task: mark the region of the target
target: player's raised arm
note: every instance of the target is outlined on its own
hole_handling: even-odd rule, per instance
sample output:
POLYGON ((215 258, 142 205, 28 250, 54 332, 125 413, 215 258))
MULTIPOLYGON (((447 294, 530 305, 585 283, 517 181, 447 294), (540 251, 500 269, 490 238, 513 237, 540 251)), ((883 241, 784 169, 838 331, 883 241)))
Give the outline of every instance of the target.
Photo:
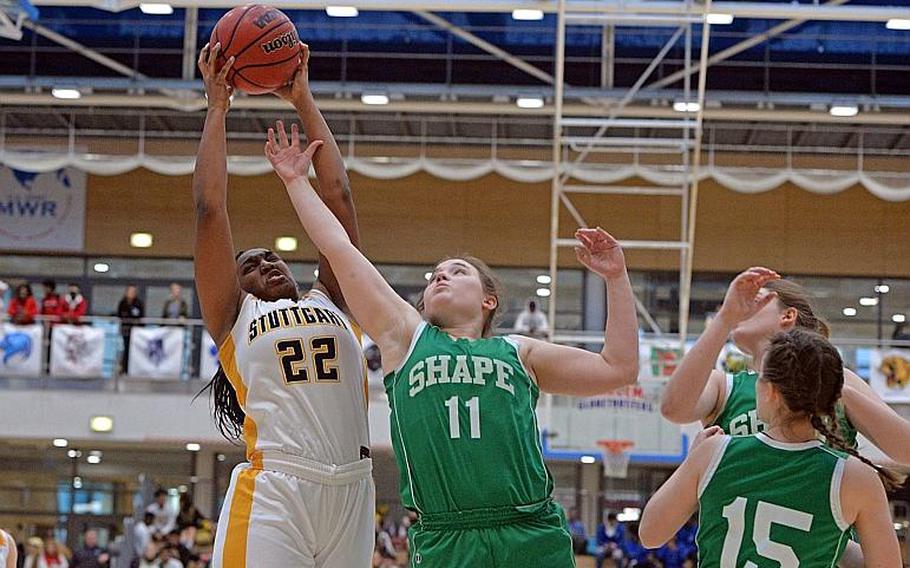
POLYGON ((753 267, 737 276, 729 286, 722 307, 690 351, 685 355, 666 386, 661 405, 661 413, 668 420, 678 423, 688 423, 696 421, 708 421, 719 409, 724 386, 724 374, 715 369, 716 361, 732 330, 740 322, 750 317, 773 299, 773 294, 760 295, 761 288, 769 281, 779 277, 774 271, 759 267, 753 267))
MULTIPOLYGON (((359 231, 354 203, 349 181, 342 156, 333 135, 317 105, 309 87, 308 76, 309 49, 306 44, 300 44, 301 63, 291 84, 273 92, 278 96, 292 103, 301 121, 304 133, 308 140, 321 140, 323 144, 312 158, 318 182, 318 193, 329 209, 341 223, 353 245, 359 248, 359 231)), ((320 252, 318 281, 330 296, 335 304, 346 309, 342 292, 330 265, 324 255, 320 252)))
POLYGON ((194 268, 203 319, 210 334, 219 345, 228 334, 236 319, 242 294, 235 268, 233 244, 227 209, 226 129, 225 124, 232 88, 226 81, 227 73, 233 63, 233 56, 219 69, 216 64, 221 45, 217 44, 202 48, 198 61, 205 85, 208 107, 202 137, 198 148, 193 180, 195 215, 194 268))
POLYGON ((300 220, 309 237, 331 264, 352 314, 364 330, 379 346, 383 354, 384 365, 394 369, 406 354, 414 332, 422 320, 417 310, 405 301, 392 289, 375 268, 353 244, 340 223, 317 195, 307 179, 311 158, 323 142, 316 140, 305 151, 300 148, 296 125, 292 125, 291 140, 280 126, 276 132, 270 129, 265 151, 274 169, 284 183, 300 220))
POLYGON ((868 384, 851 371, 845 370, 845 383, 842 394, 848 417, 858 430, 895 462, 904 465, 910 465, 910 423, 880 399, 868 384))
POLYGON ((577 256, 584 265, 604 279, 607 288, 608 318, 604 334, 604 349, 598 353, 523 337, 515 337, 522 347, 526 361, 537 378, 540 388, 546 392, 579 396, 587 396, 604 393, 636 382, 638 373, 638 326, 633 293, 626 269, 623 252, 618 242, 603 229, 578 229, 576 236, 581 246, 576 247, 577 256))

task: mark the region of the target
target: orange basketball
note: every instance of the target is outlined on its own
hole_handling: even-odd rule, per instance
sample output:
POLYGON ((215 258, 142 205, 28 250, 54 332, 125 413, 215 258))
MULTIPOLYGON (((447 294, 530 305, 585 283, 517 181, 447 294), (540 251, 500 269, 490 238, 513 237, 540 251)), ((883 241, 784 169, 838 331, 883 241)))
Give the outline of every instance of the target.
POLYGON ((233 86, 250 94, 264 94, 289 83, 299 63, 299 38, 295 26, 285 14, 274 7, 263 5, 247 5, 232 9, 219 20, 211 34, 210 46, 220 42, 222 47, 218 63, 223 64, 232 55, 235 60, 226 80, 233 86))

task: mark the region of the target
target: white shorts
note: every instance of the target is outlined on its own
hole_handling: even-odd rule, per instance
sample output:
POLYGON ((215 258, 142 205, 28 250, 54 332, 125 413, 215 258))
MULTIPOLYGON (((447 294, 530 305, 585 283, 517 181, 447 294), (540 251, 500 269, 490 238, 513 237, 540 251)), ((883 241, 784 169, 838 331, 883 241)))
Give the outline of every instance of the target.
POLYGON ((264 453, 261 470, 248 463, 239 464, 234 470, 218 522, 212 568, 366 568, 370 566, 374 547, 375 497, 371 459, 365 459, 343 466, 329 466, 282 454, 264 453))

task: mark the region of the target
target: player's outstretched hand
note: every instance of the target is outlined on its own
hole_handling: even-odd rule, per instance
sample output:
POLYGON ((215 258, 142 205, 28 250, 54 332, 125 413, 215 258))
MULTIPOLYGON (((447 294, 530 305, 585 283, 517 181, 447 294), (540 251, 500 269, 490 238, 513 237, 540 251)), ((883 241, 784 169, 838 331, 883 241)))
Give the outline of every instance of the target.
POLYGON ((724 433, 720 426, 714 425, 700 431, 693 441, 689 449, 690 452, 694 451, 696 447, 697 447, 707 439, 724 433))
POLYGON ((298 178, 308 176, 313 155, 324 142, 320 140, 312 141, 305 150, 301 149, 299 141, 299 130, 296 123, 292 124, 290 140, 285 130, 283 122, 278 120, 275 129, 269 127, 268 134, 268 140, 265 146, 265 154, 274 169, 286 186, 298 178), (276 141, 276 129, 278 134, 276 141))
POLYGON ((738 275, 732 282, 727 291, 722 305, 718 313, 718 317, 725 317, 729 323, 736 324, 749 318, 763 308, 777 296, 772 292, 762 292, 762 288, 770 281, 781 278, 775 271, 762 267, 752 267, 738 275))
POLYGON ((233 88, 227 81, 227 76, 236 58, 231 57, 219 68, 217 63, 221 48, 220 42, 213 46, 207 43, 201 50, 197 63, 203 78, 208 106, 211 109, 227 110, 230 105, 230 98, 233 93, 233 88))
POLYGON ((575 236, 581 245, 575 247, 576 255, 579 261, 589 269, 605 278, 612 278, 622 275, 626 268, 623 250, 618 241, 603 229, 599 227, 595 229, 583 228, 576 230, 575 236))

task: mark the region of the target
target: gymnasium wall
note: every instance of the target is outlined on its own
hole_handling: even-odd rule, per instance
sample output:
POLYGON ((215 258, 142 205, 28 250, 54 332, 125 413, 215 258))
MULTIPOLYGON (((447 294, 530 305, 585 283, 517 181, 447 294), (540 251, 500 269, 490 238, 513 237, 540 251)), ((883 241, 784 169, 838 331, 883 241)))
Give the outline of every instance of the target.
MULTIPOLYGON (((758 195, 735 193, 709 180, 701 184, 697 226, 695 270, 734 272, 749 265, 764 264, 785 272, 910 277, 910 201, 895 203, 880 200, 858 185, 832 197, 814 194, 789 185, 758 195)), ((372 260, 384 263, 430 263, 448 253, 468 251, 500 266, 545 266, 548 262, 550 184, 522 184, 493 175, 468 182, 446 182, 423 173, 399 180, 376 180, 351 174, 365 251, 372 260)), ((139 170, 118 177, 89 176, 86 228, 86 253, 96 255, 191 257, 192 251, 193 214, 190 177, 170 177, 139 170), (142 251, 128 246, 130 232, 147 231, 155 235, 154 248, 142 251)), ((273 176, 230 178, 229 205, 236 247, 270 246, 278 235, 299 235, 301 249, 285 256, 298 260, 314 259, 314 252, 305 239, 280 182, 273 176)), ((620 238, 677 240, 680 214, 677 197, 581 196, 573 200, 590 224, 599 224, 620 238)), ((676 269, 678 254, 654 251, 628 251, 629 266, 640 269, 676 269)), ((575 223, 563 209, 562 220, 566 237, 575 223)), ((576 263, 569 250, 562 253, 561 264, 576 263)))

